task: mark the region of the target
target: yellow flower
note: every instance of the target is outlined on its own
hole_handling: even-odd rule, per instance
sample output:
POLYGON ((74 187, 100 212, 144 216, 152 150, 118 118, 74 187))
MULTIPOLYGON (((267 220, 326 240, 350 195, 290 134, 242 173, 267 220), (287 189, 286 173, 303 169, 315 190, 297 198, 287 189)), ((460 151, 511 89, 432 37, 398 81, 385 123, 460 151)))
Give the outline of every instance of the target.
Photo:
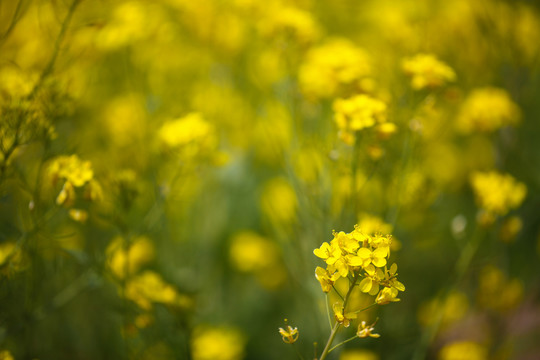
POLYGON ((370 264, 363 269, 366 271, 366 277, 361 281, 359 285, 359 289, 363 292, 373 296, 379 292, 379 286, 381 282, 384 277, 384 275, 381 269, 377 269, 372 265, 370 264))
POLYGON ((354 142, 354 133, 365 128, 369 128, 387 121, 386 116, 386 104, 379 100, 363 94, 344 99, 338 99, 333 102, 334 118, 340 132, 340 138, 346 143, 350 145, 354 142))
POLYGON ((357 251, 357 256, 363 259, 363 266, 365 267, 372 263, 377 267, 381 267, 385 266, 387 262, 386 257, 388 254, 388 248, 384 247, 378 248, 373 251, 367 248, 363 247, 357 251))
POLYGON ((183 117, 164 123, 158 131, 158 137, 162 145, 165 150, 172 151, 183 158, 188 159, 203 157, 210 157, 215 156, 217 152, 218 140, 214 126, 203 118, 201 114, 197 113, 189 113, 183 117))
POLYGON ((107 248, 106 253, 109 259, 108 264, 113 274, 120 279, 133 275, 145 264, 151 261, 154 257, 154 247, 152 242, 147 238, 143 236, 134 238, 129 246, 125 245, 126 240, 120 237, 116 237, 107 248))
POLYGON ((77 155, 72 155, 70 156, 60 156, 54 159, 52 163, 49 166, 48 170, 49 174, 53 180, 53 182, 59 179, 65 180, 75 187, 81 187, 91 180, 93 177, 93 172, 91 164, 89 161, 83 161, 79 159, 77 155))
POLYGON ((256 272, 268 269, 279 261, 278 247, 275 243, 251 231, 243 231, 234 235, 232 241, 229 253, 229 256, 234 266, 239 270, 245 272, 256 272))
POLYGON ((370 337, 377 338, 381 336, 372 332, 376 329, 374 329, 374 324, 367 326, 366 321, 362 321, 360 325, 359 323, 358 329, 356 335, 360 338, 365 338, 369 336, 370 337))
POLYGON ((314 254, 318 257, 324 260, 329 265, 335 264, 337 260, 341 258, 342 254, 340 249, 335 242, 330 244, 324 242, 320 248, 314 250, 314 254))
POLYGON ((471 176, 470 180, 476 199, 477 204, 489 214, 503 216, 512 209, 519 207, 526 196, 527 190, 526 186, 522 183, 517 181, 509 174, 501 174, 495 171, 488 172, 474 172, 471 176))
POLYGON ((394 288, 385 287, 384 289, 379 292, 379 294, 376 299, 376 303, 380 305, 384 305, 389 303, 392 302, 397 302, 401 300, 397 298, 398 292, 398 290, 394 288))
POLYGON ((345 313, 344 315, 344 310, 342 305, 336 303, 336 304, 333 305, 333 309, 336 321, 346 327, 350 326, 350 321, 353 319, 357 318, 357 314, 355 313, 345 313))
POLYGON ((475 342, 471 341, 459 341, 457 342, 451 343, 444 346, 439 353, 438 360, 488 360, 488 349, 484 346, 475 342))
POLYGON ((323 292, 327 293, 332 290, 333 285, 337 279, 338 279, 340 274, 339 273, 335 273, 331 274, 330 273, 329 271, 318 266, 315 271, 315 275, 317 280, 320 282, 321 286, 323 292))
POLYGON ((421 90, 425 88, 434 88, 443 86, 448 82, 454 81, 456 77, 455 72, 446 64, 438 60, 434 55, 428 54, 419 54, 411 58, 405 59, 402 63, 402 67, 405 73, 411 77, 411 87, 416 90, 421 90))
POLYGON ((334 39, 310 50, 307 54, 306 59, 299 69, 299 83, 301 90, 309 99, 316 100, 323 98, 328 98, 339 95, 347 89, 352 88, 355 92, 369 89, 364 89, 365 84, 362 80, 366 79, 371 73, 371 68, 367 54, 361 49, 357 47, 352 43, 344 39, 334 39))
POLYGON ((238 329, 229 327, 200 327, 195 329, 191 345, 192 355, 194 360, 240 360, 244 358, 245 337, 238 329))
POLYGON ((456 126, 462 133, 483 132, 492 132, 506 125, 514 126, 518 124, 520 120, 520 109, 511 99, 509 93, 502 89, 491 87, 475 89, 465 100, 461 108, 457 119, 456 126))
POLYGON ((160 303, 168 305, 189 308, 191 305, 191 299, 184 295, 179 294, 174 288, 174 287, 164 281, 159 274, 151 271, 146 271, 134 277, 133 277, 127 282, 125 290, 125 296, 137 304, 142 309, 147 310, 151 310, 153 306, 153 303, 160 303))
POLYGON ((299 333, 297 327, 294 328, 289 325, 287 325, 286 330, 280 327, 278 330, 282 338, 285 343, 291 344, 297 341, 299 336, 299 333))
POLYGON ((339 360, 379 360, 379 358, 376 353, 373 352, 368 350, 358 349, 345 349, 340 355, 339 360))
POLYGON ((7 350, 2 350, 4 351, 0 351, 0 360, 14 360, 14 358, 11 353, 7 350))

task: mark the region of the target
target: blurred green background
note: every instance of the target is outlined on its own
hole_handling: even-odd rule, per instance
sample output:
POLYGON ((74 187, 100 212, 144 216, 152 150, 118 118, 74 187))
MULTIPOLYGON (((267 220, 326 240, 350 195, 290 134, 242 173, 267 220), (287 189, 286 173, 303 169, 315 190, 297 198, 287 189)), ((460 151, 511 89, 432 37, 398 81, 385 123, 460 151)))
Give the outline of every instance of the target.
POLYGON ((327 299, 313 273, 323 263, 312 251, 332 238, 332 230, 351 232, 356 224, 366 232, 393 234, 392 260, 399 264, 399 277, 406 287, 399 302, 373 308, 337 337, 341 341, 353 335, 360 320, 377 321, 378 339, 355 339, 330 354, 329 358, 345 360, 409 359, 537 359, 540 330, 540 195, 539 98, 540 12, 533 1, 394 1, 118 0, 0 0, 0 359, 293 359, 297 352, 277 334, 285 318, 301 334, 294 346, 306 360, 319 355, 328 337, 327 299))

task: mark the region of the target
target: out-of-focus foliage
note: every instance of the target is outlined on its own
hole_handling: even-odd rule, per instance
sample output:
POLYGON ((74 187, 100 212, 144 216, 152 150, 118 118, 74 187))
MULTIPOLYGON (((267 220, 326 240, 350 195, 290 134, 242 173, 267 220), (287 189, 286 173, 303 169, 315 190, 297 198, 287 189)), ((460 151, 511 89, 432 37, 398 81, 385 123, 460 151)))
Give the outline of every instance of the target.
MULTIPOLYGON (((408 288, 392 306, 370 308, 349 321, 354 325, 337 335, 336 344, 359 332, 359 338, 330 353, 329 359, 533 359, 540 351, 540 275, 540 122, 540 7, 533 1, 480 0, 285 1, 221 0, 4 0, 0 8, 0 359, 294 359, 297 351, 307 358, 320 353, 329 335, 328 315, 338 299, 321 291, 321 285, 346 291, 347 282, 318 283, 314 271, 323 262, 312 251, 332 239, 332 230, 351 229, 355 223, 363 233, 393 235, 388 257, 399 264, 399 278, 408 288), (285 328, 278 332, 285 316, 293 327, 285 328)), ((351 291, 350 304, 356 308, 367 307, 366 293, 351 291)))

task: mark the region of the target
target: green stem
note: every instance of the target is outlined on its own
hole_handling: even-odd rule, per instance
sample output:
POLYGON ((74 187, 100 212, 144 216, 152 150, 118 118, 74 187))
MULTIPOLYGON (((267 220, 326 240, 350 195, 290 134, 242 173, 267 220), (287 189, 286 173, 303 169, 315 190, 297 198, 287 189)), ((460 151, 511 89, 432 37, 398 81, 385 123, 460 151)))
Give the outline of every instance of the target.
MULTIPOLYGON (((331 333, 319 360, 324 360, 327 356, 330 351, 330 348, 341 325, 336 319, 336 321, 333 328, 332 329, 331 333)), ((352 281, 349 287, 348 291, 346 295, 343 303, 342 310, 343 314, 345 314, 345 311, 348 301, 353 290, 356 282, 359 276, 355 276, 352 281)))
POLYGON ((369 309, 374 306, 378 305, 375 301, 374 303, 362 309, 356 311, 353 313, 357 314, 361 312, 369 309))
POLYGON ((333 328, 329 338, 321 356, 319 360, 324 360, 328 354, 329 353, 330 347, 334 339, 341 324, 340 323, 336 321, 333 328))
POLYGON ((340 346, 345 344, 359 337, 356 335, 354 335, 354 336, 344 341, 343 341, 336 345, 331 348, 328 352, 328 353, 332 352, 332 351, 340 346))

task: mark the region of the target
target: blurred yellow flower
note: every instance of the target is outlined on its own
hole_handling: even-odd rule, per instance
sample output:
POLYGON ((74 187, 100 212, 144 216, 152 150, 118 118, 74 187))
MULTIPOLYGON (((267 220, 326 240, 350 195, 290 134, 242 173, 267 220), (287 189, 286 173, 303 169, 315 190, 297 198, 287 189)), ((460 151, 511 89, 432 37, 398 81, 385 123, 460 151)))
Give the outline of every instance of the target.
POLYGON ((94 176, 91 164, 89 161, 83 161, 76 155, 69 156, 59 156, 54 159, 49 166, 48 171, 54 183, 59 179, 65 180, 75 187, 81 187, 91 180, 94 176))
POLYGON ((362 50, 346 39, 337 38, 328 41, 322 45, 313 48, 307 53, 305 62, 301 66, 299 70, 299 84, 302 91, 308 99, 316 100, 324 98, 328 98, 339 95, 346 95, 363 90, 367 91, 372 89, 362 89, 363 79, 371 75, 371 67, 367 54, 362 50))
POLYGON ((129 245, 125 242, 127 241, 121 237, 117 237, 113 239, 107 248, 106 253, 109 259, 108 262, 110 268, 112 272, 117 278, 122 279, 126 278, 126 276, 131 276, 138 272, 141 267, 154 259, 154 245, 146 236, 141 236, 133 239, 129 245))
POLYGON ((518 124, 520 120, 520 108, 512 101, 508 92, 502 89, 491 87, 474 89, 465 100, 458 115, 456 125, 459 131, 463 133, 482 132, 492 132, 504 126, 514 126, 518 124))
POLYGON ((201 327, 195 329, 191 345, 193 360, 240 360, 244 358, 245 337, 238 329, 229 327, 201 327))
POLYGON ((477 300, 480 306, 494 310, 504 312, 515 308, 523 298, 524 289, 522 281, 516 278, 510 279, 499 269, 493 266, 489 265, 483 268, 480 273, 477 294, 477 300))
POLYGON ((261 195, 260 204, 262 212, 268 219, 272 225, 279 229, 288 230, 290 226, 296 221, 297 214, 298 202, 295 191, 286 179, 280 177, 271 179, 264 184, 263 190, 261 195))
POLYGON ((166 146, 173 149, 188 145, 193 143, 198 144, 203 144, 207 142, 211 145, 214 143, 214 130, 212 125, 203 119, 202 115, 198 113, 191 113, 178 119, 166 122, 159 130, 159 137, 162 143, 166 146))
POLYGON ((416 56, 402 60, 402 67, 405 73, 411 77, 411 87, 416 90, 421 90, 425 88, 435 88, 443 86, 447 83, 455 80, 456 76, 454 70, 431 54, 417 54, 416 56))
POLYGON ((469 308, 469 302, 467 297, 463 292, 453 291, 444 299, 435 299, 421 305, 418 315, 419 322, 424 326, 430 326, 435 322, 439 314, 441 317, 441 325, 444 327, 452 324, 463 318, 466 314, 469 308))
MULTIPOLYGON (((387 123, 386 113, 387 107, 385 103, 367 95, 361 94, 345 99, 338 99, 333 103, 334 115, 334 119, 338 127, 340 138, 347 144, 352 145, 355 140, 354 133, 365 128, 369 128, 379 124, 387 123)), ((391 126, 386 131, 386 135, 390 135, 396 129, 391 126)))
POLYGON ((229 254, 230 259, 233 265, 239 270, 245 272, 255 272, 267 269, 279 261, 279 254, 277 245, 273 242, 251 231, 242 231, 235 234, 232 239, 229 254))
POLYGON ((186 308, 191 307, 192 303, 191 299, 185 295, 179 294, 174 288, 174 287, 164 281, 159 274, 152 271, 144 271, 144 272, 129 279, 125 288, 125 294, 126 298, 133 301, 143 310, 151 310, 153 306, 153 303, 160 303, 168 305, 186 308))
POLYGON ((379 358, 377 354, 369 350, 359 349, 346 349, 341 352, 341 353, 339 357, 339 360, 379 360, 379 358))
POLYGON ((14 358, 11 353, 7 350, 2 350, 4 351, 0 351, 0 360, 14 360, 14 358))
POLYGON ((471 341, 460 341, 445 345, 440 351, 438 356, 438 360, 488 360, 488 349, 484 346, 478 343, 471 341))
POLYGON ((527 188, 523 183, 519 182, 509 174, 502 174, 495 171, 485 172, 477 172, 472 173, 470 180, 478 206, 492 216, 500 215, 504 215, 511 210, 519 207, 523 201, 527 192, 527 188))

